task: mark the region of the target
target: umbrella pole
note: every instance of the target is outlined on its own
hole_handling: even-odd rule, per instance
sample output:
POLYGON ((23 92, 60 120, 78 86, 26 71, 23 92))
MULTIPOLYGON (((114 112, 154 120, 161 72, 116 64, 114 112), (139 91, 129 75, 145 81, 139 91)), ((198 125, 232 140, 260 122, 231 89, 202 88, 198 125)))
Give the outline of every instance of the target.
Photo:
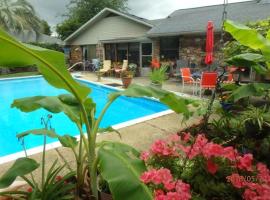
MULTIPOLYGON (((222 80, 222 78, 225 73, 225 69, 224 67, 223 72, 218 78, 216 86, 213 92, 209 103, 208 106, 207 110, 203 117, 203 122, 201 128, 201 130, 207 130, 207 126, 208 124, 209 118, 212 112, 212 108, 216 97, 216 93, 219 88, 220 88, 220 84, 222 80)), ((227 18, 227 10, 228 0, 224 0, 223 6, 222 21, 221 38, 220 43, 224 48, 225 43, 224 42, 224 37, 225 33, 224 26, 225 21, 227 18)), ((223 58, 219 59, 219 65, 221 64, 220 60, 224 61, 224 56, 222 53, 222 57, 223 58)))

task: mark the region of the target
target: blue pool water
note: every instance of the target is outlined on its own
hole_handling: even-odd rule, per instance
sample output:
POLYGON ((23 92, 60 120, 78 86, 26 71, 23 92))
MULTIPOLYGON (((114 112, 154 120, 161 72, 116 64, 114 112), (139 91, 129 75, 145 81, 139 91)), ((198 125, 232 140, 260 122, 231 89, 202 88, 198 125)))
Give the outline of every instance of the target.
MULTIPOLYGON (((51 86, 41 77, 37 77, 33 78, 5 80, 0 80, 0 157, 22 151, 22 145, 17 141, 16 134, 32 129, 43 128, 41 124, 41 117, 50 113, 45 110, 39 110, 29 113, 24 113, 15 108, 10 109, 10 106, 15 99, 19 98, 42 95, 45 96, 53 96, 68 93, 64 90, 55 89, 51 86)), ((158 102, 143 98, 134 98, 120 97, 110 107, 101 123, 101 127, 106 127, 149 115, 169 109, 164 105, 158 102)), ((74 136, 79 134, 76 127, 64 114, 53 114, 51 124, 58 134, 64 135, 65 134, 69 134, 74 136)), ((111 89, 87 82, 82 82, 92 89, 91 96, 97 104, 97 117, 107 101, 108 94, 116 90, 111 89)), ((42 145, 42 136, 31 136, 33 135, 25 137, 25 147, 28 149, 42 145)), ((55 141, 55 140, 49 138, 48 143, 55 141)))

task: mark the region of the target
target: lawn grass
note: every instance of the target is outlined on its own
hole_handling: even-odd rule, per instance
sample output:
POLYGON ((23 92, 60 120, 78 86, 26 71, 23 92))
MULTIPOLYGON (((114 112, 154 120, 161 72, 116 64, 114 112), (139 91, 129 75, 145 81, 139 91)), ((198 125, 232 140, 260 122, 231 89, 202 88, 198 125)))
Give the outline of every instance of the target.
POLYGON ((9 78, 16 77, 29 76, 40 75, 40 73, 38 72, 19 72, 21 73, 6 74, 0 75, 0 78, 9 78))

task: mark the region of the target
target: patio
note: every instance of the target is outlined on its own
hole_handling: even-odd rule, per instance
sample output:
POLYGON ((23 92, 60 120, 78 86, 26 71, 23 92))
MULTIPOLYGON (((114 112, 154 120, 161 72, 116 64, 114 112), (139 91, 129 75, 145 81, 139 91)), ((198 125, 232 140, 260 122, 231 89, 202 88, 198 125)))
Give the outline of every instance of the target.
MULTIPOLYGON (((181 80, 173 78, 168 79, 170 80, 165 81, 163 85, 163 89, 179 93, 182 93, 182 85, 181 80)), ((105 84, 114 84, 112 83, 120 84, 121 86, 119 86, 117 87, 122 88, 122 84, 121 79, 122 78, 110 77, 102 77, 100 83, 105 84)), ((146 85, 150 85, 151 81, 150 81, 149 77, 142 76, 140 77, 135 77, 133 78, 132 83, 146 85)), ((91 72, 87 72, 83 71, 84 72, 80 72, 82 76, 82 78, 92 81, 97 81, 97 76, 96 74, 91 72)), ((184 90, 183 93, 188 95, 192 95, 192 86, 186 85, 184 90)))

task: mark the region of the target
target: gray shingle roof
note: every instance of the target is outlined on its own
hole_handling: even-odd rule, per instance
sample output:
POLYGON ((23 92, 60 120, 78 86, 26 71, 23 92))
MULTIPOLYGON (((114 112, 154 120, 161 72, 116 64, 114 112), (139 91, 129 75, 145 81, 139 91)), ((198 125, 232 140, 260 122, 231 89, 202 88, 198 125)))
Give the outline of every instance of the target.
MULTIPOLYGON (((209 6, 196 8, 186 9, 181 9, 174 12, 160 23, 152 28, 148 33, 149 36, 181 35, 193 33, 204 33, 206 29, 207 22, 211 20, 214 22, 215 30, 218 31, 222 28, 222 21, 223 5, 216 5, 214 6, 209 6)), ((254 1, 235 3, 229 4, 227 7, 228 19, 236 21, 243 23, 265 19, 270 17, 270 0, 261 0, 258 4, 258 2, 254 0, 254 1)))

